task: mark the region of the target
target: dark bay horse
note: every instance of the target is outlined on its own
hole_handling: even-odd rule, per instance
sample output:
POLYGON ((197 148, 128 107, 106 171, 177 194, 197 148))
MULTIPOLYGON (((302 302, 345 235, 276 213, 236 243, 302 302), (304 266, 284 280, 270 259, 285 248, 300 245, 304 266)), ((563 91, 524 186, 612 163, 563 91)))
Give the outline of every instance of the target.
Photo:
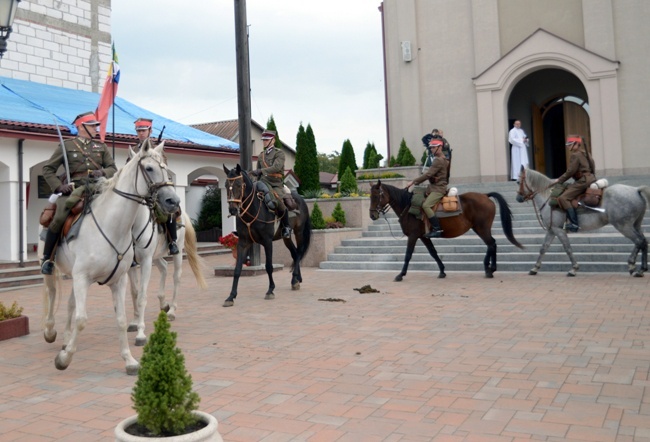
MULTIPOLYGON (((642 277, 648 269, 648 243, 642 229, 642 223, 647 207, 647 203, 650 199, 650 186, 634 187, 621 184, 615 184, 604 188, 601 206, 596 209, 579 207, 577 211, 581 231, 593 230, 610 224, 634 243, 634 247, 628 259, 628 272, 635 277, 642 277), (639 252, 641 252, 641 266, 637 268, 636 261, 639 252)), ((566 276, 575 276, 580 267, 573 254, 567 234, 563 228, 566 218, 566 212, 559 209, 554 209, 548 204, 554 180, 535 170, 522 168, 519 181, 520 185, 517 198, 519 202, 532 201, 535 211, 542 226, 547 232, 537 260, 533 268, 529 271, 529 275, 536 275, 541 267, 543 258, 555 237, 558 237, 572 264, 572 268, 566 276)))
POLYGON ((224 164, 223 168, 227 175, 227 194, 230 214, 236 217, 236 228, 239 239, 237 247, 237 257, 231 293, 222 306, 227 307, 233 306, 237 293, 237 287, 243 263, 251 246, 255 243, 263 245, 265 253, 265 269, 268 275, 269 285, 265 299, 275 299, 274 288, 272 254, 274 240, 283 239, 285 245, 290 252, 293 262, 291 268, 292 274, 291 285, 293 290, 298 290, 302 281, 300 266, 301 261, 309 249, 312 231, 308 206, 302 197, 296 192, 292 190, 292 196, 298 205, 299 215, 290 217, 290 222, 296 241, 295 246, 291 238, 282 238, 281 233, 281 228, 276 226, 275 213, 268 209, 264 201, 264 195, 256 189, 255 185, 247 173, 238 164, 234 169, 228 169, 224 164))
MULTIPOLYGON (((486 194, 471 192, 458 195, 462 209, 462 213, 456 216, 439 219, 443 231, 442 238, 453 238, 463 235, 471 228, 485 243, 488 247, 484 260, 485 273, 487 278, 492 278, 497 268, 497 246, 491 232, 496 210, 494 202, 490 200, 490 196, 499 202, 502 227, 507 238, 511 243, 519 248, 524 248, 514 237, 512 229, 512 214, 506 201, 500 193, 492 192, 486 194)), ((406 189, 400 189, 379 181, 371 187, 370 218, 375 221, 391 207, 398 216, 402 232, 408 237, 406 254, 402 271, 395 277, 395 281, 401 281, 406 274, 417 240, 420 239, 436 262, 439 268, 439 278, 445 278, 444 266, 436 251, 430 238, 424 237, 425 231, 424 221, 409 213, 412 194, 406 189)))

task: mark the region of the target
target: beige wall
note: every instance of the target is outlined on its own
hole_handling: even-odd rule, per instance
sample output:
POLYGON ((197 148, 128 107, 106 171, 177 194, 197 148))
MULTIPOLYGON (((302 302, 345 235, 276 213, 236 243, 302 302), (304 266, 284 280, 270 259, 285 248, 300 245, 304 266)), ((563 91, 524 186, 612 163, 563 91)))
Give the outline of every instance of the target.
MULTIPOLYGON (((598 167, 605 174, 650 174, 650 156, 645 153, 643 131, 649 120, 650 84, 646 78, 650 68, 650 27, 645 25, 650 19, 650 2, 597 0, 384 0, 383 7, 389 140, 390 155, 396 155, 403 137, 418 161, 423 150, 420 138, 434 127, 442 128, 454 151, 452 176, 465 181, 492 181, 508 179, 509 150, 506 139, 508 128, 508 109, 510 94, 519 81, 541 69, 560 69, 572 74, 579 80, 589 96, 592 140, 600 155, 598 167), (551 46, 526 43, 540 27, 548 32, 551 46), (403 61, 400 43, 411 41, 412 61, 403 61)), ((533 103, 518 103, 528 109, 533 103)))

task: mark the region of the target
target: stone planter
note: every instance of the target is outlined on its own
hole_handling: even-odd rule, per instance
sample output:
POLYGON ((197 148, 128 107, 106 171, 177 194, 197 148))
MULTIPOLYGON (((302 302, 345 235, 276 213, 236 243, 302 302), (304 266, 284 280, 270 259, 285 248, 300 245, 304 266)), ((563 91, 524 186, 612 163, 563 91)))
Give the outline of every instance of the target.
POLYGON ((371 221, 369 215, 370 201, 369 197, 345 197, 343 198, 326 198, 310 199, 306 200, 310 214, 313 212, 314 203, 317 203, 324 217, 329 217, 339 202, 346 216, 346 228, 367 228, 371 221))
POLYGON ((207 423, 207 426, 196 432, 187 434, 169 437, 146 437, 134 436, 127 433, 124 430, 137 421, 137 416, 132 416, 120 422, 115 429, 115 442, 153 442, 158 441, 163 442, 224 442, 218 431, 218 423, 216 418, 209 414, 199 411, 192 412, 199 417, 199 419, 207 423))
POLYGON ((27 316, 21 316, 19 317, 5 320, 0 322, 0 341, 29 334, 29 320, 27 316))
MULTIPOLYGON (((327 260, 329 254, 334 252, 335 247, 339 246, 343 240, 353 238, 358 238, 362 236, 363 232, 362 228, 343 228, 341 229, 335 229, 313 230, 312 233, 311 244, 308 253, 302 261, 301 267, 319 267, 321 262, 327 260)), ((274 263, 281 263, 285 266, 290 267, 292 263, 292 259, 288 250, 282 243, 276 242, 273 249, 273 259, 274 263)))

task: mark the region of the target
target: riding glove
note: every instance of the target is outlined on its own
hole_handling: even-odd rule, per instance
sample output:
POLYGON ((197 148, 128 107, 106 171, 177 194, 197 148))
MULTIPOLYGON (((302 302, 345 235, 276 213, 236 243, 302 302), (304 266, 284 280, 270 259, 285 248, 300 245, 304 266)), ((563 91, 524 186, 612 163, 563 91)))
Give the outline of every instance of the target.
POLYGON ((95 178, 99 178, 106 175, 103 169, 98 169, 100 170, 93 170, 92 172, 92 176, 95 178))
POLYGON ((74 189, 74 186, 71 184, 63 184, 59 186, 58 186, 54 193, 60 193, 64 195, 70 195, 74 189))

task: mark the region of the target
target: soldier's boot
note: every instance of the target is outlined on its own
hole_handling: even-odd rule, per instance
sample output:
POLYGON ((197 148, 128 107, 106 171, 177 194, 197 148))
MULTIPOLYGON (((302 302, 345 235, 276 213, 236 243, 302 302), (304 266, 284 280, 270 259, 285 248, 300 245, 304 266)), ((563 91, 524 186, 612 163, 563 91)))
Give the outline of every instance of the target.
POLYGON ((431 225, 431 230, 425 236, 425 237, 430 238, 440 238, 442 235, 443 231, 441 228, 438 218, 435 216, 429 218, 429 221, 431 225))
POLYGON ((44 244, 44 248, 43 257, 41 268, 41 273, 47 275, 52 275, 54 267, 53 254, 54 249, 58 241, 59 237, 59 232, 53 232, 48 229, 45 240, 44 244))
POLYGON ((288 211, 289 210, 285 209, 280 219, 280 221, 282 228, 282 237, 285 238, 291 238, 292 229, 289 225, 289 216, 288 211))
POLYGON ((566 210, 568 220, 567 229, 571 232, 578 232, 579 228, 577 213, 575 208, 572 207, 567 209, 566 210))
POLYGON ((173 214, 165 225, 167 229, 167 231, 169 238, 169 255, 175 255, 179 253, 179 249, 176 243, 177 239, 177 223, 175 214, 173 214))

